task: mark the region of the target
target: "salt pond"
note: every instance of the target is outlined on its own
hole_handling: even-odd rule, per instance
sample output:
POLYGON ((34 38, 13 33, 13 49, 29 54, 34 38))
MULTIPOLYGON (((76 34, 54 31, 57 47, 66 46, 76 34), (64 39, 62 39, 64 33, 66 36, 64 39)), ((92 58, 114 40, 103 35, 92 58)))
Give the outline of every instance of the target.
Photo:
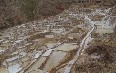
POLYGON ((66 52, 58 51, 54 51, 53 53, 48 60, 44 68, 45 71, 49 71, 53 68, 57 66, 59 63, 60 65, 60 63, 63 59, 67 53, 66 52))
POLYGON ((56 50, 65 51, 70 51, 75 49, 79 46, 72 44, 74 43, 64 43, 64 44, 56 48, 56 50))

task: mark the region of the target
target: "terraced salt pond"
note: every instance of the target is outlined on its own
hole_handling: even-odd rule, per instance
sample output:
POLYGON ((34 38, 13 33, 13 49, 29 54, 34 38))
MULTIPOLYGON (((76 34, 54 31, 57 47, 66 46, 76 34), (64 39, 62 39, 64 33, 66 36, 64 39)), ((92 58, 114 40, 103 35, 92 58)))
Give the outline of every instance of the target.
POLYGON ((76 49, 78 46, 73 43, 64 43, 64 44, 56 48, 56 50, 61 51, 66 51, 66 52, 76 49))
POLYGON ((31 73, 40 73, 37 71, 30 71, 32 72, 28 72, 31 73))
POLYGON ((37 70, 45 61, 46 59, 46 57, 41 57, 33 66, 29 71, 37 70))
POLYGON ((6 49, 2 47, 0 47, 0 53, 4 52, 6 49))
POLYGON ((55 67, 59 64, 60 64, 60 63, 66 55, 67 53, 68 52, 58 51, 54 51, 48 60, 44 68, 42 69, 45 71, 50 71, 51 69, 55 67))
POLYGON ((7 69, 2 67, 0 69, 0 73, 8 73, 7 69))

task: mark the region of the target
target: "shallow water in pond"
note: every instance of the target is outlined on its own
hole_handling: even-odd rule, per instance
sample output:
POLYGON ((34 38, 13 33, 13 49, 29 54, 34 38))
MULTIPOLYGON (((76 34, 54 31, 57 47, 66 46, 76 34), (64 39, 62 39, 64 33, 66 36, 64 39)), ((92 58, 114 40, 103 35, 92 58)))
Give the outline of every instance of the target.
POLYGON ((45 62, 46 58, 47 57, 41 57, 33 66, 29 71, 37 70, 42 64, 43 63, 45 62))
POLYGON ((8 73, 7 69, 5 68, 0 68, 0 73, 8 73))
POLYGON ((74 43, 64 43, 63 45, 56 48, 56 50, 64 51, 68 52, 66 51, 70 51, 75 49, 79 46, 72 44, 74 43))
POLYGON ((53 53, 48 60, 43 70, 48 71, 49 71, 53 68, 57 66, 59 63, 60 65, 60 63, 63 59, 67 53, 65 52, 60 51, 57 51, 53 52, 53 53))

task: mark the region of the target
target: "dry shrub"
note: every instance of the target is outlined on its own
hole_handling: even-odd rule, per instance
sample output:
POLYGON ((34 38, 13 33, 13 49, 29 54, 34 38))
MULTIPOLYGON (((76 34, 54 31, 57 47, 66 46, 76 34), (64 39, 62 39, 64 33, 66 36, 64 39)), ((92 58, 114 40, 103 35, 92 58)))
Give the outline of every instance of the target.
POLYGON ((92 46, 88 49, 86 49, 86 53, 90 55, 100 55, 100 58, 97 60, 104 63, 111 63, 115 61, 116 49, 115 51, 116 47, 114 47, 107 45, 102 45, 104 44, 100 45, 96 45, 92 46))

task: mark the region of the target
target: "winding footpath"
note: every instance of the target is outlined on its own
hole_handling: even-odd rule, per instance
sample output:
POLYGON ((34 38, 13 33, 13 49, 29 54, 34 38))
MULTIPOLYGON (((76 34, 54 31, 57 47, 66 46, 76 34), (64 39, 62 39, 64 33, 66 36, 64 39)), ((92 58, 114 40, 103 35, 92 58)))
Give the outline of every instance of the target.
MULTIPOLYGON (((89 38, 91 38, 91 34, 94 29, 94 25, 93 23, 92 28, 87 34, 82 41, 79 46, 79 49, 73 59, 74 60, 69 61, 68 65, 65 67, 65 69, 64 73, 70 73, 70 71, 72 67, 72 66, 69 65, 74 65, 77 60, 81 54, 83 50, 84 48, 85 50, 84 46, 85 48, 85 41, 89 38)), ((86 41, 89 43, 88 41, 90 40, 86 41)), ((86 42, 86 44, 87 44, 87 43, 86 42)))
MULTIPOLYGON (((79 57, 87 47, 86 47, 89 42, 90 42, 92 38, 91 39, 91 34, 95 28, 95 26, 94 25, 98 22, 96 21, 92 21, 86 14, 85 16, 85 20, 89 21, 89 23, 92 28, 91 29, 86 35, 81 42, 79 46, 79 49, 73 59, 67 63, 67 67, 66 65, 65 68, 64 73, 70 73, 71 68, 72 68, 78 59, 79 57)), ((103 20, 107 18, 107 17, 106 15, 101 22, 102 23, 106 22, 103 20)), ((109 12, 111 8, 107 9, 107 10, 105 14, 109 13, 109 12)), ((109 18, 106 20, 109 21, 111 19, 109 18)))

